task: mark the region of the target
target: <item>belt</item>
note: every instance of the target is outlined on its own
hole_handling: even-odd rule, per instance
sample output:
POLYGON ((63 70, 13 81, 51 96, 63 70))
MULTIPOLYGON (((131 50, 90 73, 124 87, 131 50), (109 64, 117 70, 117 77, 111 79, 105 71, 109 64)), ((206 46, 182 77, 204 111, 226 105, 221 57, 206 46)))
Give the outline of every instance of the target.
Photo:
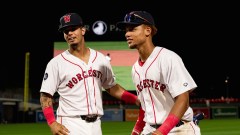
MULTIPOLYGON (((149 125, 152 127, 156 129, 162 125, 163 124, 152 124, 154 125, 149 125)), ((178 121, 180 122, 174 127, 178 127, 184 124, 184 121, 182 120, 178 121)))
POLYGON ((162 125, 163 124, 156 124, 152 125, 149 125, 152 127, 156 129, 162 125))
POLYGON ((89 115, 80 115, 81 119, 86 121, 87 122, 95 122, 97 120, 98 116, 99 115, 93 114, 89 115))

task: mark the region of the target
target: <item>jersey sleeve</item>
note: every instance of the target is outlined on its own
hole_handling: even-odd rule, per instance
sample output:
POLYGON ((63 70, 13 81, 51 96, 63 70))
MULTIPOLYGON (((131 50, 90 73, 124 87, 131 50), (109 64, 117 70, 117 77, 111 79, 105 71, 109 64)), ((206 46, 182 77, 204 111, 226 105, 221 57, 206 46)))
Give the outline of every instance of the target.
POLYGON ((108 89, 114 86, 115 84, 116 86, 116 77, 113 71, 112 67, 110 63, 111 62, 105 59, 103 61, 105 69, 104 72, 106 73, 103 73, 104 79, 102 86, 104 89, 108 89))
POLYGON ((167 80, 168 88, 169 86, 169 91, 171 94, 173 98, 187 91, 195 89, 197 86, 191 75, 190 75, 183 62, 180 56, 175 53, 170 51, 169 55, 168 56, 167 61, 164 62, 166 69, 166 75, 163 76, 167 77, 164 79, 167 80))
POLYGON ((43 78, 41 87, 40 92, 44 92, 48 93, 52 95, 56 92, 57 88, 58 84, 59 85, 58 68, 57 62, 53 60, 51 60, 47 65, 46 69, 45 70, 44 76, 43 78))

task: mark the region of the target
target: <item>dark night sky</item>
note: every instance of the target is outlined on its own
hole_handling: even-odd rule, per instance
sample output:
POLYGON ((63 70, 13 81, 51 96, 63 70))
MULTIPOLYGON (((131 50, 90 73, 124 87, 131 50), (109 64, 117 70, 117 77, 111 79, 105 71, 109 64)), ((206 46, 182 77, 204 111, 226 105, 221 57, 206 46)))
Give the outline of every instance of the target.
MULTIPOLYGON (((108 2, 86 2, 65 0, 63 1, 58 1, 54 4, 41 1, 36 1, 29 3, 18 3, 22 6, 14 7, 10 2, 7 6, 11 13, 6 10, 2 11, 2 31, 4 43, 1 45, 7 47, 1 52, 3 62, 1 66, 3 73, 1 79, 1 89, 5 89, 8 87, 23 87, 24 63, 24 54, 27 50, 31 52, 31 76, 30 86, 38 92, 46 64, 52 57, 53 42, 57 40, 63 40, 57 30, 59 17, 68 12, 78 12, 87 21, 93 21, 94 19, 101 18, 109 19, 113 22, 121 20, 126 13, 132 10, 145 10, 150 12, 154 16, 159 32, 154 38, 155 44, 168 48, 178 53, 183 59, 186 66, 198 85, 196 92, 199 96, 212 97, 225 94, 226 86, 224 82, 227 76, 229 77, 229 83, 230 95, 240 97, 236 93, 240 88, 239 69, 240 69, 238 60, 239 56, 238 49, 239 42, 237 41, 239 30, 237 30, 239 23, 238 19, 239 17, 237 3, 227 3, 211 2, 201 3, 194 2, 190 3, 171 3, 155 2, 147 3, 144 1, 133 1, 135 0, 108 2)), ((124 40, 123 33, 119 33, 110 37, 97 38, 87 35, 85 40, 97 40, 120 39, 124 40)))

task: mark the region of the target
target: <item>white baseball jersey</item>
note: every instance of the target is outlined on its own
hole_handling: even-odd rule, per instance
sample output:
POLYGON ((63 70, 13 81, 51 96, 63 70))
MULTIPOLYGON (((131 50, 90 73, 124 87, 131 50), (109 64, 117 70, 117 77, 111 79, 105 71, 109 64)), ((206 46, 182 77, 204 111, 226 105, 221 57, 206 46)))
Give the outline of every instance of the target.
POLYGON ((58 92, 59 96, 59 105, 56 113, 59 116, 70 116, 81 115, 94 114, 103 115, 102 98, 102 88, 107 89, 115 85, 116 84, 114 80, 114 74, 109 61, 106 60, 105 56, 101 53, 89 48, 90 50, 90 55, 89 60, 87 64, 78 58, 69 53, 69 51, 67 50, 53 58, 47 65, 41 87, 40 92, 45 92, 54 95, 55 92, 58 92))
MULTIPOLYGON (((174 98, 180 94, 197 87, 196 83, 194 81, 185 67, 183 63, 181 58, 174 52, 162 47, 156 47, 151 54, 142 66, 140 65, 138 60, 133 66, 132 69, 132 78, 135 85, 138 96, 141 102, 142 107, 145 112, 144 120, 149 124, 160 124, 164 122, 174 104, 174 98)), ((189 107, 182 119, 190 121, 193 119, 193 113, 192 108, 189 107)))

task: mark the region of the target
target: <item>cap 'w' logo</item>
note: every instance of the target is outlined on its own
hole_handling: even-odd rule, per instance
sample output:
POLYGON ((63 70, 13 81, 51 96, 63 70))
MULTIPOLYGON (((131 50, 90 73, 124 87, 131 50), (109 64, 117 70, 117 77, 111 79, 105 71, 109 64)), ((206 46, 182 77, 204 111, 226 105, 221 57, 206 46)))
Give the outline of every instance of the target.
POLYGON ((72 15, 67 15, 65 16, 64 17, 64 22, 66 23, 70 22, 70 16, 72 15))

